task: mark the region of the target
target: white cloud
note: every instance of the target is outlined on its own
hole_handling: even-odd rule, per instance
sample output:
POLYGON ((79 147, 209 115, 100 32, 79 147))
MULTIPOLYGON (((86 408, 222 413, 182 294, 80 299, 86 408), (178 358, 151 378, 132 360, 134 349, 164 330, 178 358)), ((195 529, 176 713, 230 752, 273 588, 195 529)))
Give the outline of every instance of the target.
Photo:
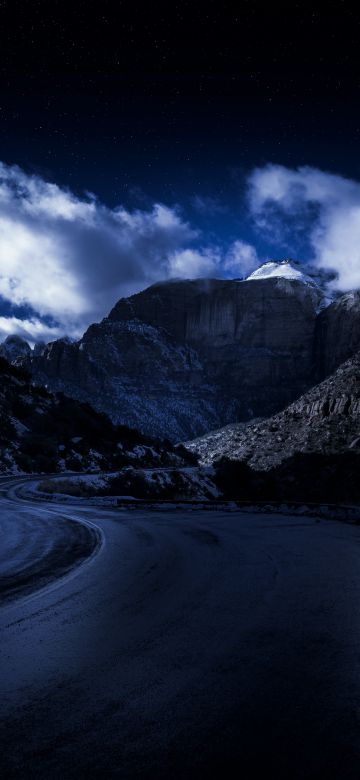
POLYGON ((337 271, 338 277, 336 285, 341 290, 360 288, 360 182, 355 181, 310 167, 304 167, 294 170, 278 165, 268 165, 253 172, 249 180, 249 197, 250 207, 260 229, 271 230, 275 210, 284 216, 288 223, 288 229, 296 225, 303 219, 307 220, 314 261, 320 268, 337 271))
MULTIPOLYGON (((121 207, 110 209, 91 196, 87 199, 80 199, 72 193, 36 176, 29 176, 15 166, 10 167, 0 163, 0 296, 13 305, 29 306, 39 319, 50 316, 59 324, 59 331, 73 334, 83 329, 91 322, 104 316, 119 297, 136 291, 153 282, 172 275, 173 254, 197 238, 197 231, 181 218, 177 210, 157 203, 147 211, 138 210, 131 212, 121 207)), ((35 320, 28 319, 29 327, 36 338, 35 320)))
POLYGON ((212 249, 196 250, 192 249, 180 250, 173 253, 169 258, 169 262, 170 276, 181 278, 191 278, 216 276, 220 271, 220 264, 221 256, 218 249, 214 248, 212 249))
POLYGON ((9 335, 18 335, 32 343, 32 342, 53 340, 63 335, 62 328, 48 326, 37 318, 29 319, 22 319, 12 316, 8 317, 0 316, 0 343, 9 335))
POLYGON ((0 216, 0 295, 15 305, 29 304, 42 315, 54 314, 64 321, 70 319, 75 312, 80 316, 86 312, 87 302, 76 280, 75 274, 66 266, 66 254, 60 238, 46 232, 43 225, 28 225, 11 216, 0 216))
POLYGON ((231 246, 226 255, 224 262, 224 270, 231 274, 233 276, 246 276, 259 266, 260 262, 255 248, 251 245, 240 240, 236 240, 231 246))
MULTIPOLYGON (((13 332, 34 340, 54 338, 64 334, 77 336, 91 323, 105 316, 120 297, 129 295, 157 281, 173 277, 189 278, 249 273, 256 256, 255 249, 237 240, 227 252, 216 246, 198 248, 201 234, 183 219, 177 207, 172 208, 158 203, 147 208, 130 211, 121 206, 111 209, 100 202, 91 193, 81 199, 70 191, 26 173, 19 168, 0 163, 0 297, 13 306, 27 307, 31 314, 26 319, 0 316, 0 339, 13 332), (53 321, 53 327, 43 323, 53 321)), ((208 209, 219 208, 217 201, 211 199, 205 204, 208 209)))

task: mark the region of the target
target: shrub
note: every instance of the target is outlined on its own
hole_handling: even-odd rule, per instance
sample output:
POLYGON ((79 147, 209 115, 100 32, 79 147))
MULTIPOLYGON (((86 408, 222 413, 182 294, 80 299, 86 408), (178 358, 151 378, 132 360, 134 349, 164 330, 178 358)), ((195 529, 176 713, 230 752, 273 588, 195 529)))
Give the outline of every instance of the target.
POLYGON ((49 493, 50 494, 57 493, 69 495, 73 497, 81 497, 79 498, 88 497, 94 494, 94 489, 86 483, 79 480, 64 479, 60 480, 45 480, 40 483, 38 487, 41 492, 49 493))
POLYGON ((16 430, 14 425, 9 415, 4 412, 0 412, 0 436, 2 441, 13 441, 16 437, 16 430))
POLYGON ((71 471, 74 471, 79 472, 83 470, 83 465, 82 461, 74 456, 70 456, 70 457, 66 459, 65 464, 67 469, 71 471))
POLYGON ((186 464, 197 466, 199 461, 199 457, 198 454, 194 452, 189 450, 182 444, 175 445, 175 453, 181 457, 186 464))

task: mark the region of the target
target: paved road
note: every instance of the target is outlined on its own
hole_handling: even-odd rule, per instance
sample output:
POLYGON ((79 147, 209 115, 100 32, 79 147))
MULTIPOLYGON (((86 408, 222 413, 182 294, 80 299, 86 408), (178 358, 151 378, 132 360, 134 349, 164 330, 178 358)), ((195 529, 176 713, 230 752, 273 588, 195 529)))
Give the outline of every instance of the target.
POLYGON ((335 522, 288 517, 200 511, 147 513, 19 502, 3 481, 0 500, 2 545, 12 544, 13 558, 1 556, 0 565, 13 578, 37 558, 37 563, 23 589, 8 591, 0 612, 1 649, 0 710, 1 721, 0 766, 3 778, 167 778, 209 778, 210 771, 218 777, 254 778, 261 768, 262 776, 272 778, 358 778, 360 773, 360 528, 335 522), (45 557, 51 549, 51 569, 63 578, 44 585, 48 573, 45 557), (83 544, 92 557, 84 564, 83 544))

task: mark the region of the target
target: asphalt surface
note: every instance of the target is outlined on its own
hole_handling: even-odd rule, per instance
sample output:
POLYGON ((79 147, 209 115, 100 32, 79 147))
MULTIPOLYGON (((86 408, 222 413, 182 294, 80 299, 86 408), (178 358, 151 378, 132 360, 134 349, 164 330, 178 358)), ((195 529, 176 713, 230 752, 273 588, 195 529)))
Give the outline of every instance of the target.
POLYGON ((0 609, 0 771, 3 778, 197 778, 219 777, 320 778, 358 778, 360 774, 360 528, 339 522, 273 515, 199 511, 165 512, 124 511, 21 501, 3 479, 0 498, 0 590, 4 600, 0 609))

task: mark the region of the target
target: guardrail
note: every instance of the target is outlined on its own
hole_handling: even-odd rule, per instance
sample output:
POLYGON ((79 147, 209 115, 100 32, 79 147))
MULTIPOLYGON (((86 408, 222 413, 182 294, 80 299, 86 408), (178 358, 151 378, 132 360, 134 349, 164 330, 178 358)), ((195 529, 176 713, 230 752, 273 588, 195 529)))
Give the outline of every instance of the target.
POLYGON ((360 506, 338 504, 322 502, 260 500, 218 499, 203 500, 199 499, 147 499, 117 498, 117 507, 129 508, 153 508, 160 507, 172 509, 190 507, 208 509, 232 509, 262 511, 315 516, 338 519, 344 519, 355 524, 360 523, 360 506))

